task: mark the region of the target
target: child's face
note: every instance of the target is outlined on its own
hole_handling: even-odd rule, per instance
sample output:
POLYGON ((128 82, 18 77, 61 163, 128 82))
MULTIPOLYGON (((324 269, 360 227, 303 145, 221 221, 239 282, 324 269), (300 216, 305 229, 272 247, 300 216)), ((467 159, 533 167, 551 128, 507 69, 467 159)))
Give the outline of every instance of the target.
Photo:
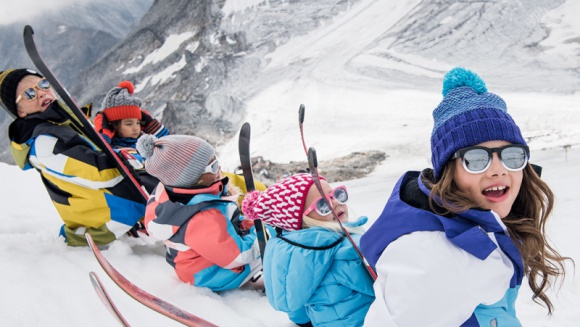
MULTIPOLYGON (((222 178, 221 166, 219 166, 218 170, 215 174, 208 172, 202 174, 199 179, 198 182, 199 185, 209 186, 218 181, 222 179, 223 177, 222 178)), ((208 164, 208 165, 212 164, 215 160, 217 160, 216 156, 213 156, 210 160, 208 164)))
POLYGON ((30 88, 34 89, 36 96, 34 99, 30 100, 24 97, 19 100, 17 104, 17 112, 19 117, 23 118, 30 114, 40 112, 44 112, 56 98, 52 88, 45 90, 40 89, 36 84, 43 78, 33 75, 26 75, 18 84, 16 92, 16 98, 24 93, 24 91, 30 88))
POLYGON ((125 138, 138 138, 141 133, 141 129, 140 120, 135 118, 131 118, 129 119, 122 119, 117 126, 116 129, 117 136, 125 138))
MULTIPOLYGON (((339 218, 341 222, 348 222, 348 208, 346 204, 343 204, 337 201, 335 198, 331 197, 332 208, 335 212, 339 218)), ((308 192, 306 197, 305 210, 310 207, 310 205, 317 201, 321 199, 321 195, 317 188, 313 183, 308 192)), ((322 221, 330 221, 334 220, 334 215, 331 213, 325 216, 321 215, 315 210, 309 212, 307 216, 314 219, 322 221)), ((324 192, 327 196, 333 192, 333 188, 324 180, 320 180, 320 182, 324 192)))
MULTIPOLYGON (((464 168, 460 157, 455 160, 455 172, 454 179, 456 184, 460 190, 469 194, 470 198, 476 202, 480 208, 492 210, 498 214, 501 218, 505 218, 510 212, 513 204, 519 193, 523 178, 523 171, 508 171, 500 161, 497 153, 494 153, 490 167, 482 173, 478 174, 468 173, 464 168)), ((504 141, 488 141, 477 145, 490 148, 501 147, 511 143, 504 141)))

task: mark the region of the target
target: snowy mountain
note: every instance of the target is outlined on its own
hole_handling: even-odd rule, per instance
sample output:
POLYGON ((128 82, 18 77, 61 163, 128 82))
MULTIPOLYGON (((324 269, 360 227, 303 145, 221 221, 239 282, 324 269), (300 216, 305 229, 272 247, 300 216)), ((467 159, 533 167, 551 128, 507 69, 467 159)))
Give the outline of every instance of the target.
MULTIPOLYGON (((71 21, 80 20, 91 26, 101 25, 100 34, 76 39, 90 40, 89 44, 70 50, 83 55, 74 58, 99 57, 99 61, 84 71, 74 59, 69 65, 47 47, 52 38, 39 32, 39 42, 45 58, 58 76, 79 73, 73 82, 64 84, 80 104, 93 102, 98 111, 105 92, 125 78, 136 84, 136 95, 144 99, 144 107, 161 118, 174 133, 195 134, 223 146, 234 136, 247 115, 249 103, 257 94, 281 81, 314 78, 331 63, 334 84, 340 87, 357 87, 358 82, 365 81, 385 90, 401 88, 438 90, 438 81, 444 72, 455 66, 467 66, 486 76, 497 88, 513 91, 571 93, 580 88, 580 30, 575 18, 580 8, 575 2, 560 0, 547 2, 539 0, 517 1, 506 0, 477 2, 444 0, 434 2, 417 0, 397 1, 344 0, 300 1, 272 0, 225 1, 221 0, 189 1, 175 0, 154 2, 138 24, 112 50, 99 53, 95 49, 109 48, 93 42, 107 40, 105 33, 127 30, 120 23, 125 16, 147 8, 147 0, 106 5, 97 0, 91 7, 71 7, 62 13, 71 21), (275 61, 276 53, 294 49, 275 61), (108 9, 119 9, 115 15, 106 15, 108 9)), ((301 99, 297 98, 287 105, 297 106, 301 99)), ((20 41, 21 31, 10 34, 20 41)))
MULTIPOLYGON (((95 63, 101 56, 112 48, 138 21, 145 13, 151 4, 153 0, 131 0, 127 1, 113 0, 108 1, 98 0, 74 2, 61 7, 54 2, 50 3, 34 1, 27 6, 23 7, 14 3, 8 4, 3 4, 3 10, 12 10, 27 13, 25 18, 20 18, 7 24, 0 21, 0 71, 10 68, 29 67, 34 67, 25 51, 22 37, 24 25, 29 24, 34 28, 39 48, 49 67, 53 70, 65 87, 70 88, 86 68, 95 63)), ((0 140, 0 161, 14 163, 8 150, 8 140, 3 136, 0 140)), ((10 120, 3 110, 0 110, 0 133, 5 136, 10 120)), ((91 76, 98 79, 99 74, 91 76)))
MULTIPOLYGON (((378 217, 397 179, 407 170, 418 170, 430 165, 429 138, 433 124, 431 113, 441 99, 441 79, 446 69, 462 64, 480 74, 490 91, 501 95, 531 148, 531 162, 543 166, 543 178, 555 192, 556 206, 547 227, 550 239, 561 254, 580 261, 580 248, 577 241, 580 170, 580 93, 574 92, 578 81, 578 17, 580 6, 576 1, 542 3, 538 1, 503 1, 488 2, 374 1, 291 1, 229 0, 218 5, 205 2, 196 8, 174 2, 156 1, 140 25, 150 28, 130 31, 128 38, 98 62, 90 75, 99 73, 112 86, 122 78, 134 79, 149 106, 177 127, 178 117, 198 120, 209 130, 213 121, 224 119, 223 140, 217 151, 224 170, 231 171, 238 163, 236 136, 237 124, 243 120, 252 123, 252 154, 280 162, 305 160, 297 122, 299 104, 307 106, 304 129, 307 145, 315 147, 321 161, 357 151, 380 150, 389 156, 365 178, 342 182, 349 188, 351 217, 367 215, 371 223, 378 217), (171 29, 172 15, 163 20, 165 3, 175 5, 180 15, 206 22, 197 28, 171 29), (209 48, 221 50, 213 57, 209 48), (159 34, 157 24, 168 32, 159 34), (437 51, 428 49, 430 39, 437 51), (118 74, 105 75, 105 68, 118 74), (413 28, 415 35, 404 33, 413 28), (217 27, 222 33, 210 33, 217 27)), ((3 222, 0 226, 0 255, 3 259, 0 274, 0 326, 57 325, 112 326, 116 323, 97 298, 87 275, 92 270, 99 275, 129 322, 136 326, 178 326, 174 322, 141 306, 118 289, 105 275, 87 248, 68 248, 57 236, 61 222, 36 172, 0 163, 0 173, 3 222)), ((161 244, 150 240, 127 238, 114 242, 102 253, 129 279, 147 291, 220 326, 294 326, 285 314, 274 311, 261 291, 239 290, 218 294, 180 282, 164 259, 161 244)), ((530 288, 523 284, 515 307, 524 326, 576 327, 580 323, 580 284, 571 265, 561 290, 548 292, 556 310, 550 318, 545 309, 532 301, 530 288)))
POLYGON ((107 1, 99 0, 73 2, 63 7, 50 7, 41 10, 38 5, 32 5, 29 15, 9 24, 0 24, 0 54, 2 58, 1 69, 16 67, 30 67, 32 63, 26 54, 22 38, 23 28, 27 24, 33 27, 43 54, 49 65, 66 87, 70 87, 78 77, 81 71, 94 63, 115 44, 121 40, 140 19, 150 7, 152 0, 107 1))
POLYGON ((84 102, 100 103, 104 93, 122 79, 133 80, 137 86, 137 95, 145 99, 145 106, 163 119, 174 132, 200 135, 219 145, 228 141, 236 132, 246 115, 248 103, 256 94, 280 81, 316 76, 317 72, 332 62, 335 84, 342 86, 355 85, 363 79, 385 89, 408 88, 437 89, 437 82, 444 72, 456 65, 467 66, 485 75, 499 88, 513 91, 570 93, 580 88, 580 38, 573 13, 580 13, 579 7, 571 1, 451 1, 364 1, 360 0, 288 1, 212 1, 193 2, 175 1, 154 2, 149 12, 125 40, 99 61, 72 90, 84 102), (274 60, 275 54, 287 48, 295 49, 287 57, 274 60), (103 75, 98 81, 91 77, 97 74, 103 75))

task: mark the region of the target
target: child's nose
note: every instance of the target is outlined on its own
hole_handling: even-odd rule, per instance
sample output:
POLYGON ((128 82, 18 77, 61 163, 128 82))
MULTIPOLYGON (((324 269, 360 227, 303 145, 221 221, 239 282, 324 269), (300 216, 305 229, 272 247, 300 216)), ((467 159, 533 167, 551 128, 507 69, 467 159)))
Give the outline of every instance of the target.
POLYGON ((501 161, 498 154, 497 153, 493 153, 492 161, 488 171, 491 175, 501 175, 507 172, 507 171, 501 162, 501 161))

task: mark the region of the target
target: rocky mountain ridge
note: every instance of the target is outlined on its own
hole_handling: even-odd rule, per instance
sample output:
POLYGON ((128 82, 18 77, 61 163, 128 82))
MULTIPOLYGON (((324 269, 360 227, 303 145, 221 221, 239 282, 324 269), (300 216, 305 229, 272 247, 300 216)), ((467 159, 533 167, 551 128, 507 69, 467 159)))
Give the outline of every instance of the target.
MULTIPOLYGON (((150 7, 153 0, 112 0, 75 3, 38 14, 31 13, 30 18, 0 27, 0 70, 21 67, 34 67, 25 50, 22 38, 23 30, 25 25, 31 25, 35 32, 35 37, 42 55, 46 62, 66 88, 70 90, 78 78, 84 74, 84 70, 91 66, 123 38, 140 19, 150 7)), ((7 137, 0 137, 0 161, 13 163, 9 150, 7 137)), ((0 134, 7 135, 8 126, 11 120, 4 111, 0 109, 0 134)), ((98 79, 98 74, 91 77, 98 79)))
POLYGON ((386 4, 382 1, 360 0, 323 0, 314 2, 305 0, 271 0, 266 2, 211 0, 196 1, 168 0, 153 2, 150 9, 122 40, 103 53, 97 63, 80 72, 68 89, 81 104, 93 102, 98 111, 105 92, 123 80, 131 80, 136 86, 136 95, 144 100, 144 107, 163 121, 174 133, 193 134, 203 137, 218 147, 234 137, 245 116, 245 107, 255 94, 281 80, 316 75, 316 67, 325 64, 327 56, 344 56, 343 65, 336 67, 337 74, 335 83, 356 86, 356 79, 370 80, 385 88, 419 88, 437 91, 442 74, 453 66, 464 65, 484 74, 488 82, 501 89, 526 92, 573 92, 580 87, 580 39, 577 33, 566 38, 566 51, 557 51, 559 45, 547 45, 545 41, 558 32, 566 0, 546 2, 539 0, 519 1, 501 0, 497 1, 411 0, 386 4), (281 62, 271 60, 273 54, 290 44, 296 48, 281 62), (368 37, 357 39, 340 39, 343 30, 355 30, 368 37), (322 42, 334 42, 331 52, 319 52, 316 46, 322 42), (545 80, 546 71, 550 71, 550 80, 545 80))

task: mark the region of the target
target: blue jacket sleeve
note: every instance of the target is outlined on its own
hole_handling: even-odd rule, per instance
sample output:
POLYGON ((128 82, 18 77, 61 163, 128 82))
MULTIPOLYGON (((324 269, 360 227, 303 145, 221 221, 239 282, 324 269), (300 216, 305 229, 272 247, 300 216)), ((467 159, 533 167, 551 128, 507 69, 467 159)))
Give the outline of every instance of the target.
POLYGON ((290 320, 296 324, 303 324, 307 323, 311 320, 308 316, 304 307, 302 307, 302 308, 295 311, 287 312, 288 315, 290 320))

